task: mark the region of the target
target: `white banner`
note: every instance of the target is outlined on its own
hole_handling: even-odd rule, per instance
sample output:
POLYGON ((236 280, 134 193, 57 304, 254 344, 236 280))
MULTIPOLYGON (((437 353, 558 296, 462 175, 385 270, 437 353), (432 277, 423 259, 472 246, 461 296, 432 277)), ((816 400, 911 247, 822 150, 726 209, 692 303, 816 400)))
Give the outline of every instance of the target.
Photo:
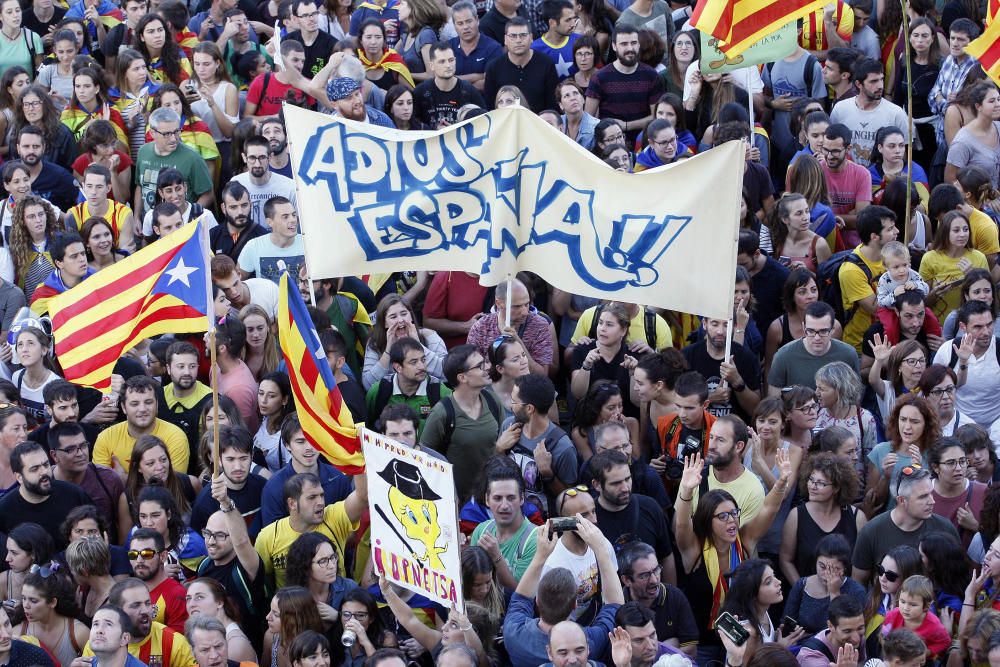
POLYGON ((737 235, 744 164, 742 143, 736 141, 673 165, 636 174, 619 173, 524 108, 504 108, 436 132, 404 132, 344 120, 286 105, 285 114, 308 264, 313 279, 408 270, 459 270, 480 274, 483 285, 494 285, 518 270, 534 271, 557 288, 576 294, 656 306, 718 318, 731 318, 737 235))
POLYGON ((375 572, 450 609, 453 604, 459 611, 464 611, 461 583, 460 548, 454 482, 451 464, 423 453, 368 429, 361 429, 361 443, 366 464, 371 523, 371 545, 375 572))

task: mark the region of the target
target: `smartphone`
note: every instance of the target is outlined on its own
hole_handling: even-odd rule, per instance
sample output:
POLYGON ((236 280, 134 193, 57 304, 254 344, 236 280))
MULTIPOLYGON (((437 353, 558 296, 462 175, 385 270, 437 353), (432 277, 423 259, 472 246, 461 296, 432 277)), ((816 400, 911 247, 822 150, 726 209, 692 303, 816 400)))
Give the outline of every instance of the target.
POLYGON ((716 626, 719 631, 724 633, 736 646, 742 646, 749 638, 749 632, 730 612, 723 612, 718 618, 716 622, 716 626))
POLYGON ((793 633, 798 625, 797 621, 791 617, 786 615, 783 619, 781 628, 782 636, 787 637, 793 633))
POLYGON ((785 266, 790 266, 791 264, 791 257, 787 256, 780 256, 779 259, 779 263, 785 266))
POLYGON ((578 525, 578 521, 576 517, 557 517, 551 519, 552 531, 560 534, 569 531, 575 531, 578 525))

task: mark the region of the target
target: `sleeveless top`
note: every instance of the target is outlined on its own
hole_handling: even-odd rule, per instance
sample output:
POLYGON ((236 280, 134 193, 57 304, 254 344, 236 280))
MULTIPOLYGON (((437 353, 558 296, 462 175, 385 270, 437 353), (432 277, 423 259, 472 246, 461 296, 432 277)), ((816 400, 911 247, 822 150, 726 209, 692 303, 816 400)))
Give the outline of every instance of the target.
MULTIPOLYGON (((125 223, 127 216, 131 213, 131 209, 126 205, 109 198, 108 202, 109 206, 105 214, 101 217, 111 224, 115 239, 114 238, 116 247, 118 243, 118 237, 125 223)), ((82 227, 84 222, 92 216, 89 210, 88 203, 85 201, 71 208, 69 212, 73 214, 74 221, 77 227, 77 232, 82 227)))
POLYGON ((779 348, 796 340, 790 330, 788 314, 787 313, 780 316, 779 320, 781 325, 782 338, 779 348))
MULTIPOLYGON (((803 263, 807 269, 814 273, 817 272, 818 265, 816 255, 816 246, 820 237, 814 233, 810 246, 809 253, 805 256, 796 256, 798 257, 787 256, 791 263, 798 261, 803 263)), ((775 249, 775 255, 782 256, 780 251, 784 248, 775 249)))
POLYGON ((857 537, 856 513, 853 507, 842 507, 840 519, 832 531, 826 532, 817 525, 803 504, 796 508, 798 515, 797 544, 795 559, 795 566, 802 578, 815 574, 815 548, 819 541, 827 535, 836 533, 842 535, 853 548, 857 537))
MULTIPOLYGON (((56 661, 64 667, 69 667, 75 659, 81 655, 82 650, 78 645, 73 630, 73 624, 72 619, 68 619, 65 624, 66 630, 61 636, 57 645, 53 646, 44 645, 39 639, 39 643, 52 654, 56 661)), ((23 635, 28 635, 29 620, 25 620, 22 624, 19 632, 23 635)))

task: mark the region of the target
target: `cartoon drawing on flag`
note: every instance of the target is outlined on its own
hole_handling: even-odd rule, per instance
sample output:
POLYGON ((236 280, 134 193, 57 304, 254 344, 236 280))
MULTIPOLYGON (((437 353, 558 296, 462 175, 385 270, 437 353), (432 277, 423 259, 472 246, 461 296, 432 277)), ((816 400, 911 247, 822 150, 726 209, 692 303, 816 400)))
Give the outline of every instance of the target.
POLYGON ((419 593, 449 608, 453 605, 463 611, 460 577, 460 558, 453 472, 450 464, 366 429, 362 429, 360 437, 368 474, 372 553, 376 573, 401 586, 419 593))

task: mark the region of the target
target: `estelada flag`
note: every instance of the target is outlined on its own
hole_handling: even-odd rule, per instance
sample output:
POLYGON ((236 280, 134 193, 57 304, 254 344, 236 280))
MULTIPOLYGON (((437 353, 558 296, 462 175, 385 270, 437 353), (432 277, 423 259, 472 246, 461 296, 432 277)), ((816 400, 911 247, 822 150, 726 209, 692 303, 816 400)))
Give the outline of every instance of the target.
POLYGON ((91 276, 75 287, 51 299, 48 306, 52 322, 56 353, 66 379, 76 384, 109 391, 113 368, 120 356, 143 339, 157 334, 200 332, 209 329, 212 298, 207 230, 199 219, 91 276))
POLYGON ((699 0, 690 20, 694 27, 719 39, 718 49, 731 58, 738 56, 759 40, 790 22, 822 9, 827 4, 827 0, 699 0))
POLYGON ((286 272, 280 278, 278 321, 279 342, 286 365, 300 423, 306 439, 336 467, 346 474, 355 475, 364 471, 364 459, 357 430, 350 412, 340 392, 301 294, 286 272))
POLYGON ((988 25, 982 35, 970 43, 965 50, 967 54, 977 59, 984 70, 994 82, 1000 85, 1000 21, 994 19, 988 25))

